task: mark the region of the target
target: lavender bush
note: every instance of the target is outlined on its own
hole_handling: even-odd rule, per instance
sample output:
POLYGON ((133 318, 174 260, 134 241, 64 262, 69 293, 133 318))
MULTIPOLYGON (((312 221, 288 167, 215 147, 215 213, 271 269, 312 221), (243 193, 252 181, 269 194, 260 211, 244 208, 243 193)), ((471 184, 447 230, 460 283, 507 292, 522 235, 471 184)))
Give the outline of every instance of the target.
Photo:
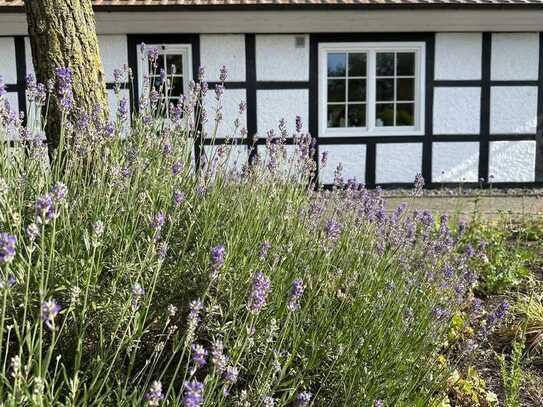
MULTIPOLYGON (((203 153, 197 170, 194 152, 204 138, 214 139, 222 116, 222 85, 210 91, 205 82, 191 83, 189 94, 177 105, 164 106, 161 95, 169 92, 166 75, 158 85, 145 85, 138 112, 129 118, 126 100, 120 98, 114 122, 98 122, 96 112, 78 112, 70 98, 70 69, 59 70, 59 83, 44 86, 29 78, 29 116, 26 126, 0 93, 0 137, 23 139, 22 147, 0 144, 0 362, 0 399, 8 405, 291 406, 428 406, 437 403, 448 373, 436 358, 445 349, 450 316, 465 304, 474 278, 467 265, 470 253, 464 253, 443 217, 437 221, 429 212, 411 212, 403 205, 386 214, 380 191, 370 191, 353 181, 343 182, 339 170, 335 189, 327 191, 314 187, 314 144, 298 122, 292 135, 284 122, 261 143, 266 150, 239 171, 231 170, 231 145, 247 133, 236 120, 234 133, 212 154, 203 153), (66 112, 60 146, 50 161, 42 140, 45 118, 39 118, 52 93, 64 99, 66 112), (205 134, 201 123, 216 119, 214 134, 205 134), (215 98, 215 111, 206 113, 203 98, 215 98), (284 143, 292 137, 296 155, 288 157, 284 143)), ((117 72, 115 77, 130 76, 130 71, 117 72)))

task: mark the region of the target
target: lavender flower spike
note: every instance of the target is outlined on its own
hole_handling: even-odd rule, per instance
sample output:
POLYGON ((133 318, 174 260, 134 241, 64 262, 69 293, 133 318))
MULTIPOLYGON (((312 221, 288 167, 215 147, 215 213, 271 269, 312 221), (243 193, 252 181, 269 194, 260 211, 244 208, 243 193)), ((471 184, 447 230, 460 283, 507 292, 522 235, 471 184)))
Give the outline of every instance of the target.
POLYGON ((17 237, 4 232, 5 233, 0 233, 0 265, 7 264, 11 262, 15 256, 16 251, 15 246, 17 242, 17 237))
POLYGON ((257 272, 253 279, 253 285, 252 292, 250 297, 249 308, 250 312, 254 314, 258 314, 266 304, 267 296, 271 290, 271 281, 265 274, 261 272, 257 272))
POLYGON ((56 302, 54 299, 50 299, 50 300, 42 302, 41 307, 41 317, 44 322, 49 329, 54 329, 54 321, 56 317, 60 311, 61 307, 56 302))
POLYGON ((192 359, 196 366, 201 368, 202 367, 207 363, 206 358, 208 354, 207 350, 201 345, 199 344, 193 344, 192 347, 193 355, 192 359))
POLYGON ((150 406, 159 406, 160 402, 164 399, 164 395, 162 391, 162 385, 160 381, 154 381, 151 386, 149 392, 145 394, 145 398, 147 401, 147 405, 150 406))
POLYGON ((304 284, 302 279, 295 279, 292 284, 292 289, 290 298, 287 307, 289 311, 294 312, 300 309, 300 305, 299 302, 304 292, 304 284))
POLYGON ((183 399, 183 407, 199 407, 202 405, 204 397, 204 384, 194 380, 193 381, 184 383, 185 395, 183 399))
POLYGON ((224 265, 226 251, 224 245, 219 245, 212 248, 211 253, 211 265, 212 269, 211 278, 215 278, 220 270, 224 265))
POLYGON ((312 392, 304 391, 299 393, 298 394, 296 398, 296 406, 301 407, 303 407, 308 406, 313 396, 312 392))

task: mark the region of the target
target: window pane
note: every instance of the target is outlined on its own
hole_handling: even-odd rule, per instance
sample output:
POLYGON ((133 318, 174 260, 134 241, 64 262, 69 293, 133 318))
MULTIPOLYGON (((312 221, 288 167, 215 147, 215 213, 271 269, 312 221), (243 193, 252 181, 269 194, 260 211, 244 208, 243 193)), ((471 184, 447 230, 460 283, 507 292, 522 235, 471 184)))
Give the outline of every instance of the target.
POLYGON ((414 94, 414 79, 397 79, 397 100, 413 101, 415 99, 414 94))
POLYGON ((376 104, 376 127, 390 126, 394 126, 394 104, 376 104))
POLYGON ((149 81, 151 86, 155 86, 153 87, 157 90, 159 90, 162 84, 161 79, 159 76, 150 76, 150 80, 149 81))
POLYGON ((335 77, 345 76, 346 72, 346 53, 329 53, 327 57, 328 61, 328 76, 331 77, 337 76, 335 77))
POLYGON ((366 76, 366 53, 349 53, 349 65, 348 76, 366 76))
POLYGON ((169 96, 175 97, 179 97, 183 92, 183 82, 182 77, 173 77, 175 78, 170 78, 170 89, 168 90, 169 94, 169 96))
POLYGON ((410 126, 414 125, 414 103, 400 103, 396 105, 396 126, 410 126))
POLYGON ((376 84, 376 101, 392 101, 394 98, 394 79, 377 79, 376 84))
POLYGON ((183 73, 182 62, 182 55, 168 55, 167 54, 166 59, 167 72, 170 74, 174 73, 181 74, 183 73), (172 68, 173 65, 173 70, 172 68))
POLYGON ((394 76, 394 53, 377 53, 376 70, 378 76, 394 76))
POLYGON ((397 53, 397 75, 402 76, 406 76, 408 75, 413 76, 415 73, 415 53, 397 53))
POLYGON ((348 104, 348 127, 365 127, 366 123, 366 104, 348 104))
POLYGON ((366 79, 348 79, 348 100, 354 102, 360 102, 366 100, 366 79))
POLYGON ((328 127, 345 127, 345 105, 341 104, 342 105, 328 105, 328 127))
POLYGON ((333 79, 328 81, 328 102, 344 102, 346 98, 345 89, 345 79, 333 79))

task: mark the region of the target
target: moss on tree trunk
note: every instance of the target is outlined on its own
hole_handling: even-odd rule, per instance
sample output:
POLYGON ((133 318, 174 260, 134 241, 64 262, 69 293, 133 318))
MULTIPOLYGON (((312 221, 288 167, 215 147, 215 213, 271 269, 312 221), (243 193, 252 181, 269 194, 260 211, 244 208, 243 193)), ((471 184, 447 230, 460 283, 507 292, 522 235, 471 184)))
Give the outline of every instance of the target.
MULTIPOLYGON (((100 106, 101 110, 100 115, 102 119, 108 118, 108 102, 95 25, 95 20, 91 0, 25 0, 25 5, 33 59, 37 80, 45 84, 50 80, 55 80, 55 72, 58 67, 70 67, 72 71, 74 108, 69 118, 72 122, 80 109, 90 116, 96 106, 100 106)), ((54 149, 59 143, 61 113, 58 97, 52 97, 49 109, 46 133, 49 146, 54 149)))

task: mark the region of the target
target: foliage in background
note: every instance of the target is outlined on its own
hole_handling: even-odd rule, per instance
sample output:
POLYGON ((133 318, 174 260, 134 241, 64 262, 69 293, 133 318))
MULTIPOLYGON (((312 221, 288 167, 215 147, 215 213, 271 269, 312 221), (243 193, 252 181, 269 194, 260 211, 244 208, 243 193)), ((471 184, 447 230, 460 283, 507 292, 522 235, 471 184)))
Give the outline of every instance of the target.
MULTIPOLYGON (((354 181, 343 181, 339 170, 334 191, 314 190, 314 144, 298 122, 292 135, 284 122, 262 142, 263 152, 249 164, 235 165, 234 145, 245 132, 236 120, 235 132, 214 150, 199 144, 207 136, 214 140, 222 115, 222 84, 210 91, 204 82, 190 84, 190 92, 178 106, 163 106, 161 94, 168 93, 168 78, 161 71, 158 89, 148 83, 129 127, 128 100, 119 100, 116 121, 104 123, 90 112, 80 112, 76 124, 63 120, 59 154, 47 165, 47 155, 40 139, 45 121, 36 119, 53 91, 66 98, 71 81, 70 70, 61 70, 56 90, 49 90, 29 78, 30 117, 26 128, 0 97, 0 136, 25 139, 25 151, 0 146, 0 268, 2 312, 0 316, 0 398, 8 405, 107 405, 260 406, 354 405, 367 406, 429 406, 446 388, 451 366, 438 362, 440 353, 447 352, 451 317, 469 305, 476 276, 468 264, 483 253, 465 248, 450 231, 446 215, 437 220, 427 210, 410 213, 404 204, 387 214, 380 191, 370 192, 354 181), (204 98, 215 99, 215 132, 206 136, 201 129, 206 117, 204 98), (198 169, 195 165, 194 144, 203 152, 198 169), (285 144, 290 139, 297 153, 289 157, 285 144)), ((504 316, 500 308, 484 322, 487 328, 504 316)), ((119 84, 130 73, 118 71, 119 84)), ((66 118, 72 106, 66 102, 66 118)), ((414 194, 422 187, 419 178, 414 194)), ((157 61, 151 50, 149 60, 157 61)))

